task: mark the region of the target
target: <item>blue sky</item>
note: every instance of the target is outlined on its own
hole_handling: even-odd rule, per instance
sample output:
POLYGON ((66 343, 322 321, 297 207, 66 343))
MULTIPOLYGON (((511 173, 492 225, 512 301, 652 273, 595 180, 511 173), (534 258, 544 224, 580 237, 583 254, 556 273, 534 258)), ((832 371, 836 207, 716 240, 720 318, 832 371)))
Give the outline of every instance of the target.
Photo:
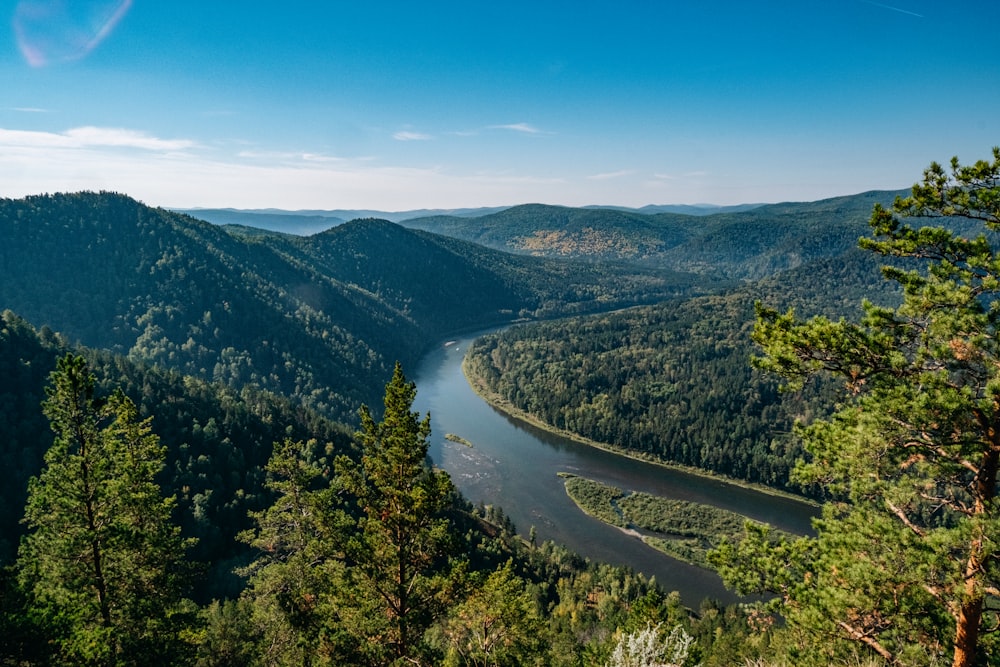
POLYGON ((310 209, 363 208, 394 210, 508 205, 536 202, 577 206, 798 201, 912 185, 931 161, 983 159, 1000 140, 1000 60, 994 51, 1000 23, 1000 3, 931 0, 690 1, 339 2, 20 0, 0 3, 0 82, 0 197, 86 189, 119 191, 156 206, 310 209))

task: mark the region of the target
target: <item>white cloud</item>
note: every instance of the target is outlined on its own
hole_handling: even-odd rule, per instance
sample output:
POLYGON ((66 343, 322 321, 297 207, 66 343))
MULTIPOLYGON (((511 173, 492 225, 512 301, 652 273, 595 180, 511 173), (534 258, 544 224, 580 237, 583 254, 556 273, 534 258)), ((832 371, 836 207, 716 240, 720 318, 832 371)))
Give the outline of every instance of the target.
POLYGON ((301 208, 375 208, 385 210, 499 205, 563 199, 571 184, 553 178, 538 178, 522 173, 461 173, 439 166, 417 168, 383 164, 370 157, 336 158, 314 153, 254 151, 248 148, 227 155, 221 150, 157 151, 122 150, 121 145, 178 147, 141 133, 115 134, 92 132, 57 133, 0 129, 0 197, 20 197, 40 193, 108 190, 125 193, 151 205, 180 207, 301 208))
POLYGON ((118 128, 103 128, 87 126, 68 130, 62 133, 35 131, 0 129, 0 147, 26 147, 76 149, 91 147, 132 148, 153 151, 177 151, 197 147, 196 142, 183 139, 166 140, 151 136, 142 132, 118 128))
POLYGON ((192 141, 184 139, 176 139, 170 140, 157 138, 139 131, 119 128, 104 128, 87 126, 71 129, 65 132, 65 136, 78 143, 82 146, 101 146, 135 148, 156 151, 174 151, 194 148, 197 144, 192 141))
POLYGON ((393 134, 393 139, 400 141, 421 141, 430 140, 432 137, 428 134, 410 131, 399 131, 393 134))
POLYGON ((541 130, 527 123, 516 123, 512 124, 506 124, 489 126, 489 129, 503 129, 528 134, 539 134, 543 132, 541 130))
POLYGON ((344 162, 345 158, 317 153, 309 152, 283 151, 262 151, 245 149, 236 153, 236 157, 243 159, 269 163, 279 163, 292 165, 302 163, 327 163, 344 162))
POLYGON ((609 180, 619 178, 633 174, 635 170, 619 170, 619 171, 596 174, 586 177, 590 180, 609 180))
POLYGON ((654 178, 660 180, 666 180, 670 181, 689 178, 699 178, 707 176, 709 172, 702 170, 698 170, 680 174, 658 173, 654 173, 654 178))

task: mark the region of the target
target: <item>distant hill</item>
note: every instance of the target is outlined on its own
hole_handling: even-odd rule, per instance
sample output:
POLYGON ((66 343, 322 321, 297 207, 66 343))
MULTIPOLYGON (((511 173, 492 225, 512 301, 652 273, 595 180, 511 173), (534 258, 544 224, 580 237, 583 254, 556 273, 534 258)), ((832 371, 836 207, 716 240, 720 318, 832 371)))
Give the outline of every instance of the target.
POLYGON ((377 406, 396 359, 412 366, 430 343, 451 333, 505 323, 518 318, 585 312, 651 302, 691 290, 694 278, 666 271, 607 265, 600 267, 511 255, 377 220, 353 221, 308 238, 217 226, 179 213, 147 207, 121 194, 79 193, 0 201, 0 309, 11 309, 37 327, 48 326, 85 345, 235 387, 254 386, 291 397, 336 418, 351 422, 361 402, 377 406))
POLYGON ((854 245, 858 237, 865 232, 874 202, 891 203, 899 192, 876 191, 812 202, 762 205, 742 210, 693 215, 666 212, 651 214, 619 209, 575 208, 528 204, 473 219, 439 216, 403 221, 405 226, 472 241, 493 248, 529 255, 625 261, 740 280, 761 278, 781 270, 796 267, 812 258, 833 256, 854 245))
POLYGON ((312 214, 272 211, 267 212, 230 209, 175 209, 175 212, 186 214, 194 218, 218 225, 233 225, 303 236, 318 233, 343 223, 347 218, 331 214, 316 213, 312 214))
POLYGON ((587 206, 582 208, 615 210, 645 214, 670 213, 699 216, 720 213, 727 213, 751 210, 766 204, 752 204, 728 205, 727 206, 707 204, 681 205, 647 205, 639 208, 615 206, 587 206))
POLYGON ((372 210, 304 210, 290 211, 275 209, 244 209, 222 208, 170 209, 176 212, 187 214, 192 217, 219 225, 235 225, 302 236, 307 236, 322 232, 350 220, 374 218, 397 222, 413 218, 443 215, 458 217, 476 217, 500 211, 507 207, 484 207, 482 208, 450 209, 425 209, 397 212, 391 212, 372 210))

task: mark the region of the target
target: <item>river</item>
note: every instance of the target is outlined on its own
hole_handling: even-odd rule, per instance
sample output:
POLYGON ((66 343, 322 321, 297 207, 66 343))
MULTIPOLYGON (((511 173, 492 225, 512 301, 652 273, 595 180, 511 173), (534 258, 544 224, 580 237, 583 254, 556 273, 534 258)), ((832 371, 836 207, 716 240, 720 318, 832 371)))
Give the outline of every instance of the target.
POLYGON ((571 472, 625 489, 720 506, 791 532, 806 532, 817 509, 812 505, 730 484, 719 480, 629 459, 541 430, 492 408, 473 391, 462 374, 461 361, 475 335, 444 343, 426 355, 411 378, 418 384, 414 409, 431 415, 431 455, 436 465, 447 471, 464 496, 472 502, 497 505, 509 516, 523 536, 534 526, 539 540, 554 540, 592 560, 628 566, 655 579, 666 591, 678 590, 685 605, 695 608, 707 597, 727 603, 737 600, 715 573, 673 559, 614 528, 583 513, 568 496, 558 472, 571 472), (471 441, 472 447, 445 439, 446 432, 471 441))

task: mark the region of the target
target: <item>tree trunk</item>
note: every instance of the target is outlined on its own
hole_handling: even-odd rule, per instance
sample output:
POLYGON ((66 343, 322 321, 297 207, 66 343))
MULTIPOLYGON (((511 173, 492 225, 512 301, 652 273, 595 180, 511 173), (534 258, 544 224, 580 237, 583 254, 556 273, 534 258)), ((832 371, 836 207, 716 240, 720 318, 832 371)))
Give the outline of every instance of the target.
MULTIPOLYGON (((977 534, 972 541, 966 566, 963 599, 956 621, 956 629, 952 667, 972 667, 976 659, 980 626, 983 612, 984 596, 982 590, 977 590, 982 576, 983 538, 982 534, 977 534)), ((988 434, 992 445, 984 454, 975 487, 976 496, 975 514, 980 517, 992 509, 992 505, 995 498, 1000 448, 997 443, 996 431, 990 427, 988 434)))

